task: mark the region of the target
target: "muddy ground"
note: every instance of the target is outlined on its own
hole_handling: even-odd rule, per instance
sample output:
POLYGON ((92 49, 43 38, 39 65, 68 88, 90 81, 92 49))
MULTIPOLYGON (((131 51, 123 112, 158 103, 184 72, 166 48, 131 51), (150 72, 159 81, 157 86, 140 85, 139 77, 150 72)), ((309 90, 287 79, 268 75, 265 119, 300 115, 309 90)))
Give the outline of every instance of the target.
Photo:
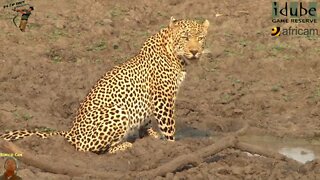
MULTIPOLYGON (((168 24, 170 17, 208 19, 211 24, 207 41, 208 52, 196 66, 188 67, 189 72, 178 97, 176 114, 177 126, 177 142, 171 143, 146 137, 135 141, 133 149, 113 155, 107 154, 100 155, 78 152, 62 138, 51 138, 43 140, 33 136, 14 143, 27 151, 35 154, 44 161, 57 161, 69 166, 96 170, 100 172, 124 174, 124 179, 136 179, 135 173, 151 170, 181 155, 196 151, 216 142, 215 136, 225 136, 239 129, 247 123, 249 128, 247 133, 257 135, 270 135, 278 137, 306 138, 318 141, 320 134, 320 80, 319 37, 271 37, 271 5, 270 1, 228 0, 207 1, 203 0, 168 0, 150 1, 144 0, 128 2, 124 0, 96 1, 57 0, 52 2, 34 0, 29 2, 35 6, 35 12, 30 16, 27 32, 23 33, 11 22, 15 14, 9 10, 0 9, 0 131, 28 128, 68 130, 79 104, 93 85, 104 73, 137 53, 142 44, 149 36, 168 24), (216 17, 216 13, 223 16, 216 17)), ((258 156, 248 156, 245 152, 235 149, 227 149, 215 155, 213 159, 202 163, 198 166, 165 175, 155 179, 267 179, 271 176, 275 179, 316 179, 320 177, 320 167, 317 161, 309 162, 307 170, 297 171, 284 161, 258 156)), ((25 179, 102 179, 93 174, 77 176, 50 173, 21 161, 19 175, 25 179)), ((0 158, 0 164, 4 163, 4 158, 0 158)), ((111 174, 109 178, 104 179, 115 179, 111 174)), ((9 2, 2 0, 3 4, 9 2)))

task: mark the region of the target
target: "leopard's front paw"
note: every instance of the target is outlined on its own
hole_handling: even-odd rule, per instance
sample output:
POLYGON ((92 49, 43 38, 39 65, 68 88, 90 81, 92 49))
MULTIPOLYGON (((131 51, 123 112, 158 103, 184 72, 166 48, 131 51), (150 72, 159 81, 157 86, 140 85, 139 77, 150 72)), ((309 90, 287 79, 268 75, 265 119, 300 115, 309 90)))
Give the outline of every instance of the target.
POLYGON ((173 136, 166 136, 164 137, 168 140, 166 141, 174 142, 175 141, 175 137, 173 136))
POLYGON ((160 137, 158 133, 151 128, 147 129, 147 131, 148 135, 157 139, 161 138, 160 137))

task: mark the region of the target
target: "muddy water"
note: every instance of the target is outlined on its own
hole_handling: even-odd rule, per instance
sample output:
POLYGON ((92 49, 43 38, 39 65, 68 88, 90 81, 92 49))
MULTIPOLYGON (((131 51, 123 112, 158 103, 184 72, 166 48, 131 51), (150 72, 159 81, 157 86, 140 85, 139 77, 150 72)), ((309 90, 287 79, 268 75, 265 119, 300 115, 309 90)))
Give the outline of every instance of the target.
POLYGON ((320 158, 320 142, 319 140, 315 140, 299 138, 281 138, 270 136, 245 135, 245 136, 240 137, 240 140, 247 143, 254 144, 269 150, 275 150, 280 153, 286 156, 296 160, 302 163, 307 163, 305 162, 320 158))
MULTIPOLYGON (((320 140, 316 139, 292 138, 281 138, 268 135, 269 136, 253 135, 245 135, 238 138, 243 142, 251 144, 256 145, 265 149, 276 151, 286 156, 302 163, 316 159, 320 159, 320 140)), ((208 131, 204 131, 197 129, 189 127, 183 127, 177 131, 176 136, 177 140, 185 138, 204 138, 219 139, 220 137, 214 135, 208 131)))

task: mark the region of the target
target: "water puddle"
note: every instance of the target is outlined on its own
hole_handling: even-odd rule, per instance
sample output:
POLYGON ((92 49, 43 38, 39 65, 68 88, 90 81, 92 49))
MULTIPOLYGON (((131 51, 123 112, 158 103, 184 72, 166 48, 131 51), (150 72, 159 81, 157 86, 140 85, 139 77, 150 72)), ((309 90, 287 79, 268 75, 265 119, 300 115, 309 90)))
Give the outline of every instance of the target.
POLYGON ((320 158, 320 141, 318 140, 312 140, 300 138, 281 138, 270 136, 245 135, 245 136, 240 137, 240 140, 244 142, 252 144, 257 145, 266 149, 276 151, 282 154, 299 162, 304 163, 320 158))
POLYGON ((299 147, 296 147, 292 148, 281 148, 278 152, 290 158, 294 159, 299 162, 304 163, 309 162, 307 161, 311 161, 315 159, 316 159, 315 153, 311 150, 299 147))
POLYGON ((177 130, 175 137, 178 141, 178 139, 182 139, 187 137, 198 138, 210 137, 214 137, 209 131, 205 131, 190 127, 186 126, 178 129, 177 130))
MULTIPOLYGON (((282 138, 271 136, 248 135, 244 135, 239 138, 242 142, 245 142, 251 144, 256 145, 265 149, 276 151, 282 154, 299 162, 304 163, 320 158, 320 140, 318 139, 291 138, 282 138)), ((209 131, 204 131, 190 127, 183 127, 177 131, 176 139, 182 139, 187 137, 198 138, 207 138, 218 139, 221 137, 212 135, 209 131)))

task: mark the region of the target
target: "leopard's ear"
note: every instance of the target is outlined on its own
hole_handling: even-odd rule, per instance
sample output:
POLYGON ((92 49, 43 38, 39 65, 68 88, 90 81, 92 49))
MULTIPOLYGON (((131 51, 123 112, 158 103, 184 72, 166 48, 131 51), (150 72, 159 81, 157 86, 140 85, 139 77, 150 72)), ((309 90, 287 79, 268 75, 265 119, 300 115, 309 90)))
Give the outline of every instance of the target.
POLYGON ((174 24, 177 20, 172 16, 171 15, 169 26, 169 28, 171 28, 175 25, 174 24))
POLYGON ((205 30, 207 30, 210 24, 210 23, 207 19, 203 22, 203 26, 205 30))

